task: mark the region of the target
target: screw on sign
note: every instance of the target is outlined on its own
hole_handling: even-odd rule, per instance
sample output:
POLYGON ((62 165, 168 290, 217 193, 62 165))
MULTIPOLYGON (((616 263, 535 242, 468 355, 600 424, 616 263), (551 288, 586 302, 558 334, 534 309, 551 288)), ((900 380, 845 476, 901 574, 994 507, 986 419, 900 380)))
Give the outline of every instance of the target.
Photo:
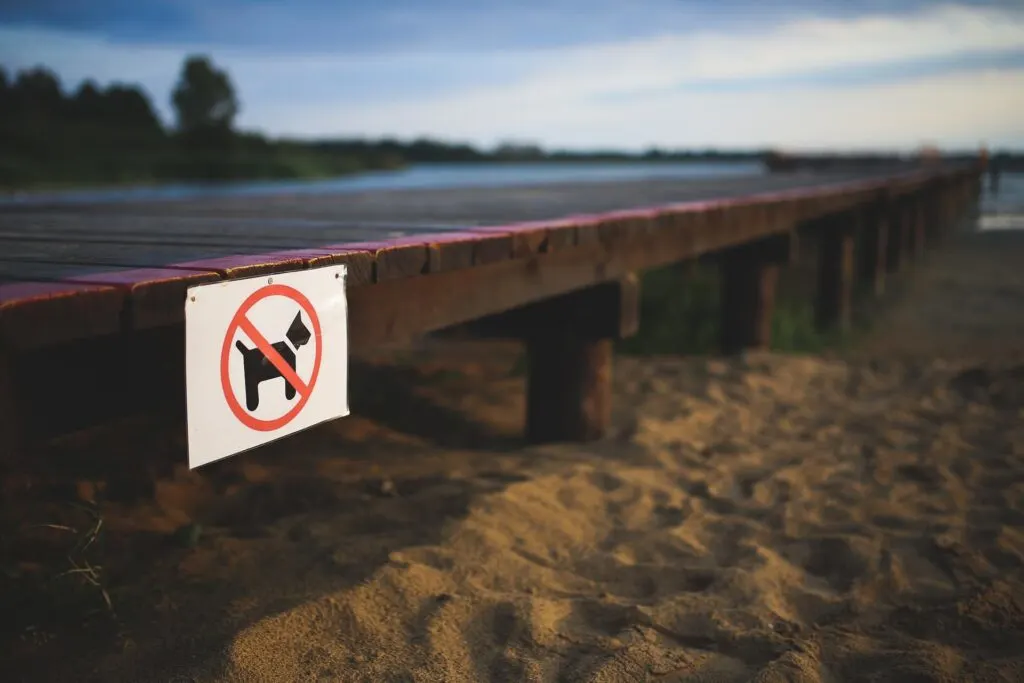
POLYGON ((336 265, 275 275, 273 279, 251 278, 207 283, 190 288, 185 304, 186 338, 186 382, 189 464, 193 468, 248 450, 320 423, 348 415, 348 339, 344 265, 336 265))
POLYGON ((224 395, 232 412, 244 425, 259 431, 273 431, 287 424, 299 414, 309 399, 318 377, 322 354, 320 322, 312 305, 302 293, 287 285, 271 284, 255 292, 246 299, 228 326, 221 355, 221 382, 224 395), (262 301, 273 296, 285 297, 295 302, 299 309, 291 323, 283 333, 283 339, 271 343, 248 317, 251 310, 262 301), (261 384, 279 377, 284 381, 284 396, 287 402, 300 397, 283 415, 270 419, 261 419, 252 414, 259 409, 261 384), (312 371, 307 381, 302 379, 297 372, 297 353, 310 342, 311 336, 314 340, 312 371), (231 353, 241 353, 245 409, 238 399, 238 380, 233 378, 230 361, 231 353), (239 337, 243 333, 254 346, 248 347, 239 337), (303 312, 309 321, 312 331, 303 320, 303 312))

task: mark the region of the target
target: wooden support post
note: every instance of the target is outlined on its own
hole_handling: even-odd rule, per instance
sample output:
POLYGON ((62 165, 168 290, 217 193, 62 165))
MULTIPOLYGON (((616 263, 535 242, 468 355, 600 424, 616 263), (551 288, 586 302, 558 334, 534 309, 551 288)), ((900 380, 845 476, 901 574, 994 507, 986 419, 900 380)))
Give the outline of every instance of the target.
POLYGON ((961 218, 961 186, 959 180, 952 180, 947 190, 947 218, 949 225, 949 231, 952 233, 959 233, 962 227, 961 218))
POLYGON ((949 204, 948 197, 949 187, 947 182, 943 182, 938 188, 936 193, 935 200, 936 210, 935 208, 937 229, 941 239, 945 239, 950 232, 951 222, 949 218, 949 204))
POLYGON ((14 361, 9 352, 0 347, 0 474, 9 469, 14 469, 21 458, 25 456, 24 422, 21 418, 20 403, 17 399, 14 372, 14 361))
POLYGON ((982 195, 983 195, 982 178, 980 172, 970 175, 969 184, 970 207, 969 212, 969 224, 974 229, 980 216, 982 195))
POLYGON ((162 413, 184 418, 185 405, 184 366, 184 326, 169 326, 39 348, 19 353, 15 377, 31 377, 34 381, 18 381, 18 400, 22 410, 20 418, 25 441, 43 443, 55 437, 128 415, 162 413), (95 400, 96 387, 104 387, 104 401, 95 400))
POLYGON ((10 457, 14 455, 17 449, 20 431, 20 422, 17 418, 17 404, 14 399, 14 379, 11 359, 8 353, 0 348, 0 460, 6 461, 10 457))
POLYGON ((942 214, 943 212, 943 232, 948 235, 956 232, 955 208, 955 184, 952 180, 944 184, 943 191, 942 214))
POLYGON ((721 281, 720 304, 720 346, 723 354, 738 353, 746 349, 767 349, 771 342, 771 328, 779 277, 780 265, 793 261, 795 237, 791 235, 782 235, 735 247, 720 256, 720 277, 721 281))
POLYGON ((885 264, 887 273, 892 274, 898 273, 902 265, 904 250, 904 236, 906 232, 905 216, 899 201, 891 202, 886 202, 884 210, 888 227, 885 264))
POLYGON ((927 251, 930 246, 928 236, 928 196, 927 191, 923 191, 920 195, 914 197, 912 205, 913 209, 913 259, 919 261, 924 258, 927 251))
POLYGON ((907 198, 900 202, 899 207, 901 230, 901 242, 900 249, 901 253, 900 260, 902 265, 906 267, 912 267, 914 259, 914 245, 915 223, 911 200, 907 198))
POLYGON ((901 208, 902 236, 903 241, 902 250, 902 257, 903 263, 907 266, 913 266, 915 254, 916 217, 913 205, 913 201, 910 197, 902 201, 901 208))
POLYGON ((534 337, 527 340, 529 370, 527 388, 526 439, 533 443, 565 441, 591 441, 602 437, 610 423, 611 413, 611 385, 613 342, 609 339, 585 339, 566 331, 561 336, 534 337))
POLYGON ((962 182, 960 201, 960 208, 959 217, 961 229, 965 230, 968 223, 968 219, 970 212, 971 199, 970 192, 970 187, 968 182, 965 178, 962 182))
POLYGON ((601 438, 609 427, 611 416, 611 378, 615 339, 635 335, 639 319, 639 279, 632 272, 620 281, 604 283, 484 318, 465 325, 466 331, 477 336, 521 339, 526 343, 528 366, 526 413, 526 437, 530 442, 587 441, 601 438))
POLYGON ((634 273, 620 281, 602 284, 561 297, 551 303, 543 313, 547 325, 538 327, 527 336, 528 378, 526 426, 526 440, 535 443, 558 441, 589 441, 601 438, 609 427, 611 419, 611 383, 614 348, 612 340, 636 334, 639 318, 639 280, 634 273))
POLYGON ((929 244, 941 243, 945 232, 945 228, 942 208, 944 183, 937 181, 931 185, 925 196, 925 209, 926 233, 929 244))
POLYGON ((855 268, 855 223, 851 214, 847 213, 836 217, 832 224, 824 226, 819 241, 819 250, 815 315, 817 325, 821 330, 837 326, 844 330, 848 328, 851 322, 855 268))
POLYGON ((943 209, 945 192, 945 183, 939 181, 933 187, 929 194, 929 215, 930 227, 932 238, 935 242, 941 242, 945 236, 946 228, 943 209))
POLYGON ((860 257, 859 279, 868 285, 875 296, 881 296, 885 290, 886 263, 889 226, 889 219, 882 207, 873 207, 863 216, 860 229, 862 237, 862 249, 860 257))

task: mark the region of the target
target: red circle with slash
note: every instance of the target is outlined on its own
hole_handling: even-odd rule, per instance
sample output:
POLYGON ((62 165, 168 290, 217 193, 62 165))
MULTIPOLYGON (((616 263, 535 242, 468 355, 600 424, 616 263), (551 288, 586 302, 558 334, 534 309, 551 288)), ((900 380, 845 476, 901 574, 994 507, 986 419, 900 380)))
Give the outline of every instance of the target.
POLYGON ((239 421, 253 430, 267 432, 279 429, 291 422, 302 410, 309 400, 318 377, 322 358, 321 328, 319 318, 307 297, 297 290, 287 285, 270 284, 251 294, 242 304, 229 323, 223 343, 220 364, 220 373, 223 392, 229 408, 239 421), (285 380, 295 388, 299 398, 296 404, 282 416, 271 420, 260 419, 253 416, 240 404, 230 381, 229 364, 232 342, 239 331, 245 334, 274 366, 285 380), (275 296, 282 296, 294 301, 309 317, 313 330, 316 346, 312 372, 308 381, 303 381, 298 375, 248 318, 249 311, 262 300, 275 296))

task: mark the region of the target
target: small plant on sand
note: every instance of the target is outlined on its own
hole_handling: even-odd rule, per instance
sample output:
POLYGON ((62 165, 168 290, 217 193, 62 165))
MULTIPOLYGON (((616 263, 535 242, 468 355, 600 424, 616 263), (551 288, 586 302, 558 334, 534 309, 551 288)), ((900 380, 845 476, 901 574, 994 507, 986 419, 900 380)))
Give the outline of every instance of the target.
POLYGON ((623 353, 642 355, 706 354, 715 352, 719 328, 718 315, 718 278, 713 269, 699 267, 690 269, 681 264, 645 272, 641 284, 640 329, 634 337, 624 340, 619 347, 623 353))
POLYGON ((104 529, 104 521, 99 507, 95 504, 79 503, 75 502, 69 504, 85 518, 85 524, 76 526, 56 523, 37 524, 30 528, 55 530, 70 535, 72 543, 65 555, 69 567, 53 575, 52 579, 59 580, 69 578, 77 580, 79 584, 96 591, 110 613, 114 614, 113 604, 104 582, 103 567, 90 561, 91 549, 102 544, 104 529))

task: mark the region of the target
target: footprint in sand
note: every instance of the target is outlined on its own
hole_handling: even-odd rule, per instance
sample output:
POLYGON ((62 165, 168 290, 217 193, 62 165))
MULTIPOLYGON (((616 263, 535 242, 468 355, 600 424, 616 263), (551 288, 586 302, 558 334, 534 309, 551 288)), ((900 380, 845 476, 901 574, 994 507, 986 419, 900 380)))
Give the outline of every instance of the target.
POLYGON ((801 565, 807 573, 823 579, 835 590, 841 592, 848 591, 856 581, 868 572, 871 567, 874 550, 866 540, 855 541, 849 538, 837 537, 824 537, 805 542, 807 555, 801 565))

